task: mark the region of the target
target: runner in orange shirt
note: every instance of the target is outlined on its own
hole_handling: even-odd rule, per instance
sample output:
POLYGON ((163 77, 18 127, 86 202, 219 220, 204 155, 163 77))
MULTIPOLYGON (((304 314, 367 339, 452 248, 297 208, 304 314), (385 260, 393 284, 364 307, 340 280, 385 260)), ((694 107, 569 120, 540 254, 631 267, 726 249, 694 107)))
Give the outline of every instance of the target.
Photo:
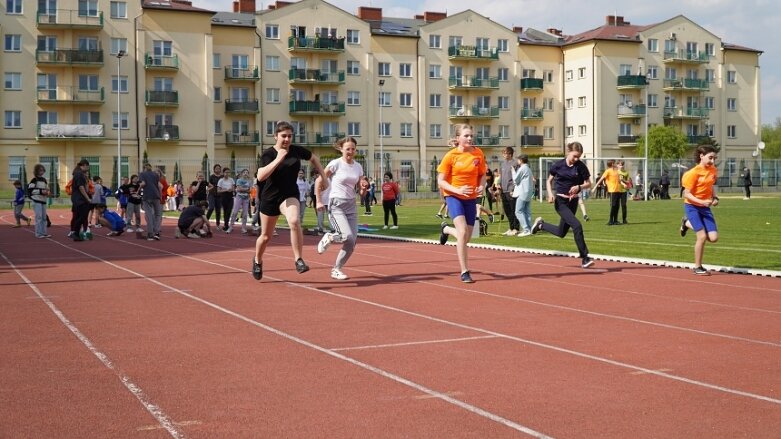
POLYGON ((716 223, 710 207, 718 205, 719 200, 714 191, 717 180, 717 171, 715 166, 716 154, 715 148, 710 145, 701 145, 696 148, 694 161, 698 164, 686 172, 681 179, 684 190, 684 207, 685 215, 681 220, 680 233, 683 238, 689 229, 693 229, 696 233, 696 240, 694 250, 695 261, 694 274, 699 275, 709 275, 708 271, 702 267, 702 260, 706 241, 713 242, 718 241, 718 235, 716 223))

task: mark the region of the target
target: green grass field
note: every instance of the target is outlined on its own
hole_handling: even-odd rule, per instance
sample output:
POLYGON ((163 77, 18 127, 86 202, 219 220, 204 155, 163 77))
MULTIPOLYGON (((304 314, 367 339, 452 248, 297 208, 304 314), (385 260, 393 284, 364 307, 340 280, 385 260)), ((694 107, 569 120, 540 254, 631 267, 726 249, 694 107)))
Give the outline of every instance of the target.
MULTIPOLYGON (((590 253, 681 262, 693 262, 693 232, 681 239, 678 230, 683 213, 682 200, 628 201, 628 225, 606 226, 609 209, 608 201, 592 199, 586 201, 590 222, 584 222, 586 239, 590 253)), ((720 238, 716 244, 706 243, 704 263, 734 267, 773 270, 781 270, 781 196, 758 195, 746 202, 737 194, 720 196, 720 205, 714 209, 720 238)), ((396 230, 382 230, 383 214, 381 205, 373 206, 373 216, 359 216, 359 223, 379 230, 368 233, 374 234, 438 240, 440 220, 434 216, 439 206, 437 200, 411 200, 397 207, 400 228, 396 230)), ((544 232, 524 238, 502 236, 508 225, 506 220, 500 222, 498 215, 495 223, 489 225, 489 235, 476 238, 472 242, 507 246, 577 252, 571 233, 560 239, 544 232)), ((559 222, 551 204, 535 202, 532 208, 532 217, 541 216, 551 222, 559 222)), ((307 209, 304 226, 312 227, 314 222, 313 210, 307 209)))

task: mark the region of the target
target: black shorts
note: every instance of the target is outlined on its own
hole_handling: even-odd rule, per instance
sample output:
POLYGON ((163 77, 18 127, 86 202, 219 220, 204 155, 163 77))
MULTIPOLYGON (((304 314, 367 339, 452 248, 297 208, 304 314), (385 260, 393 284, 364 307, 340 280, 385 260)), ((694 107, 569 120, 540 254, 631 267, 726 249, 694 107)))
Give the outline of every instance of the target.
POLYGON ((277 216, 281 215, 280 205, 286 200, 290 198, 296 199, 295 195, 290 197, 282 197, 270 199, 261 199, 259 210, 261 213, 267 216, 277 216))
POLYGON ((192 220, 183 222, 179 222, 178 225, 179 230, 184 234, 188 234, 188 230, 191 226, 195 219, 194 217, 192 220))

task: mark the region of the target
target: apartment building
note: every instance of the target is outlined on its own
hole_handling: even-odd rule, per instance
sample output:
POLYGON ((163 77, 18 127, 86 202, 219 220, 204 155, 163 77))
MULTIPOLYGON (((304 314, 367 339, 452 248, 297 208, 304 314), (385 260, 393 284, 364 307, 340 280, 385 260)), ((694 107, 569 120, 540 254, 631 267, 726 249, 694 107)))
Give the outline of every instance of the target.
POLYGON ((295 126, 296 141, 323 156, 333 155, 332 142, 345 134, 355 137, 373 175, 389 168, 411 180, 430 181, 431 163, 446 152, 454 123, 469 123, 475 127, 476 141, 490 159, 498 159, 501 147, 511 146, 531 154, 559 154, 566 143, 580 140, 590 157, 632 156, 647 125, 663 124, 677 127, 696 144, 702 136, 713 137, 730 157, 749 157, 759 139, 759 51, 729 44, 681 15, 653 25, 634 26, 621 17, 609 16, 603 26, 575 35, 563 35, 559 30, 509 29, 469 9, 452 15, 428 11, 410 18, 385 17, 380 7, 360 7, 354 15, 322 0, 279 1, 258 12, 254 0, 235 0, 232 13, 198 9, 185 0, 108 1, 88 0, 51 0, 36 6, 21 0, 3 0, 3 48, 0 58, 5 84, 0 93, 4 122, 0 130, 0 188, 8 189, 25 162, 28 169, 40 161, 63 186, 77 161, 84 156, 93 163, 92 172, 115 183, 118 156, 122 177, 135 172, 144 158, 169 172, 189 162, 186 180, 203 161, 252 163, 263 149, 272 146, 275 122, 286 119, 295 126))

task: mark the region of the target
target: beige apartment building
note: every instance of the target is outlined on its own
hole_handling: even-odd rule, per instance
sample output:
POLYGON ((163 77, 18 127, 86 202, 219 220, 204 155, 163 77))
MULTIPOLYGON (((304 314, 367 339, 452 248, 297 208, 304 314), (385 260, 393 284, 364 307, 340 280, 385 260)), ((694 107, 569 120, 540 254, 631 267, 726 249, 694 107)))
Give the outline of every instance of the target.
POLYGON ((454 123, 470 123, 489 160, 498 161, 500 149, 508 145, 530 154, 559 154, 566 143, 580 140, 590 157, 634 156, 638 138, 653 124, 677 126, 694 144, 707 135, 722 145, 722 157, 749 157, 759 141, 759 51, 726 43, 682 15, 658 24, 638 26, 612 15, 598 28, 568 37, 557 30, 509 29, 469 9, 452 15, 430 11, 408 18, 385 17, 380 7, 360 7, 354 15, 321 0, 277 2, 258 12, 254 0, 233 1, 233 12, 206 11, 181 0, 106 1, 90 0, 49 0, 44 11, 23 0, 2 0, 4 50, 0 56, 5 85, 0 92, 4 123, 0 130, 0 189, 8 189, 24 165, 28 173, 40 161, 62 187, 79 159, 86 156, 93 164, 91 171, 113 186, 119 157, 121 176, 136 172, 142 159, 163 168, 171 180, 176 172, 187 182, 204 163, 253 168, 259 153, 272 145, 275 122, 289 120, 296 129, 296 141, 323 156, 334 155, 333 140, 346 135, 356 137, 369 174, 378 177, 383 169, 390 169, 412 190, 427 190, 434 161, 446 152, 454 123))

